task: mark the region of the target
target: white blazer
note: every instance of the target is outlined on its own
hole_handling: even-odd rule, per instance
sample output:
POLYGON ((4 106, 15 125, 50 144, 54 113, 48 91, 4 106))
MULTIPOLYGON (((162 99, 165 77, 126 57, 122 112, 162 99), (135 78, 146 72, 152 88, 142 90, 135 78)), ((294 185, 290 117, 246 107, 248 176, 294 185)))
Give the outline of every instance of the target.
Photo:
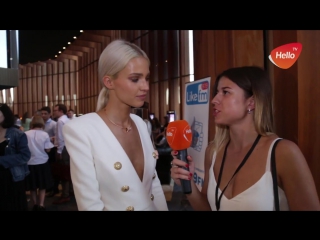
POLYGON ((141 181, 134 168, 130 160, 120 144, 109 128, 97 113, 88 113, 65 124, 63 128, 63 133, 65 141, 65 145, 70 156, 70 168, 73 187, 78 209, 81 211, 87 210, 92 211, 106 210, 123 211, 127 210, 144 211, 144 210, 155 211, 159 210, 164 211, 168 210, 167 204, 161 184, 156 172, 156 160, 153 156, 154 149, 145 123, 140 117, 134 114, 129 115, 136 125, 139 132, 144 154, 144 168, 143 181, 141 181))

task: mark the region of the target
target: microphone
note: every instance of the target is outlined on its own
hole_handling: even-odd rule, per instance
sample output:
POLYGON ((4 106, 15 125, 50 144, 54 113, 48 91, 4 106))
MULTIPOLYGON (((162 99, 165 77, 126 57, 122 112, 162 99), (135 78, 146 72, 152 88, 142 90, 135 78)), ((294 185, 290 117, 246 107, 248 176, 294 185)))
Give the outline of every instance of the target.
MULTIPOLYGON (((188 160, 187 159, 187 148, 191 147, 192 139, 192 131, 187 121, 183 120, 176 120, 178 121, 173 121, 169 123, 167 127, 166 134, 167 141, 169 145, 173 150, 178 151, 177 158, 183 161, 188 164, 189 164, 188 160)), ((192 191, 191 185, 191 181, 189 180, 180 179, 182 188, 184 194, 190 194, 192 191)), ((185 169, 189 171, 189 168, 183 167, 183 169, 185 169)))

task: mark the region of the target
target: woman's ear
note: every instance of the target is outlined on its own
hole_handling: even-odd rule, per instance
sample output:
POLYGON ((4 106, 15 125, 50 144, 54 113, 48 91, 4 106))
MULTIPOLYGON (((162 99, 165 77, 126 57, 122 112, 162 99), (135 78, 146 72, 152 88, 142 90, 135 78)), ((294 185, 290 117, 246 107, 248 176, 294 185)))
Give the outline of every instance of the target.
POLYGON ((103 79, 104 86, 110 90, 113 89, 113 82, 111 78, 112 77, 107 76, 104 76, 103 79))
POLYGON ((248 98, 247 102, 248 100, 248 111, 250 108, 250 112, 251 111, 255 109, 255 104, 254 97, 252 96, 249 98, 248 98))

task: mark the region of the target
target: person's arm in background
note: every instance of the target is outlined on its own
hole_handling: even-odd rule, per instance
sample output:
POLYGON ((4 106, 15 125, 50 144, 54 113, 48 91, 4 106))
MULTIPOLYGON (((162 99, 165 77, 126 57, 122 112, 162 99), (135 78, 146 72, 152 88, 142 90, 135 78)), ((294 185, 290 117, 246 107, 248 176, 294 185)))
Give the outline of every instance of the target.
POLYGON ((44 144, 44 148, 46 152, 50 152, 53 147, 54 147, 53 143, 52 143, 48 133, 46 133, 46 138, 44 144))
POLYGON ((56 122, 52 120, 51 123, 53 127, 50 128, 50 131, 49 136, 51 136, 50 139, 53 144, 55 143, 55 137, 56 133, 55 128, 56 130, 56 124, 57 124, 56 122))
POLYGON ((56 127, 57 127, 57 135, 55 136, 56 138, 57 146, 57 150, 58 158, 61 159, 61 154, 63 149, 65 145, 65 144, 62 131, 64 126, 64 125, 63 121, 59 120, 61 121, 58 120, 56 127))
POLYGON ((25 133, 21 133, 20 137, 16 140, 12 138, 9 141, 8 145, 14 144, 18 152, 13 154, 2 156, 0 156, 0 164, 6 168, 9 168, 14 166, 21 165, 26 163, 30 160, 31 154, 30 150, 29 150, 27 137, 25 133))

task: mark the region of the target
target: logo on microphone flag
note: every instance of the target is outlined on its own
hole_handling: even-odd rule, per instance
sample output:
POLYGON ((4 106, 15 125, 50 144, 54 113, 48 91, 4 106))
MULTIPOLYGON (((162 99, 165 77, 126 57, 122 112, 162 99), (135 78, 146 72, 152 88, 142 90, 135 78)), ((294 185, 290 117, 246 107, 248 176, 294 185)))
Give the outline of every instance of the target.
POLYGON ((180 150, 189 148, 191 144, 192 138, 192 131, 187 121, 183 120, 178 120, 176 121, 170 122, 168 126, 166 131, 166 135, 167 141, 171 148, 175 150, 180 150))

